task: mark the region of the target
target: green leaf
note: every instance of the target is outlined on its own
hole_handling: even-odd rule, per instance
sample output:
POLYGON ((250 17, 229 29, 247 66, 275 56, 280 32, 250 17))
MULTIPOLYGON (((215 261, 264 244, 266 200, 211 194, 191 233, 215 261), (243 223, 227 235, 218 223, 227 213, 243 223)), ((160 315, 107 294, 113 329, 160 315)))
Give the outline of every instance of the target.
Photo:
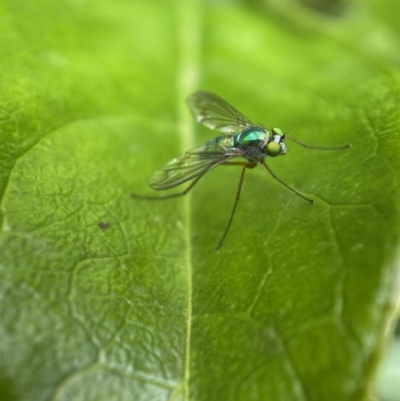
POLYGON ((390 313, 395 254, 399 239, 399 76, 385 50, 377 63, 354 40, 339 40, 320 24, 318 30, 311 29, 309 16, 294 19, 289 8, 279 16, 264 9, 228 3, 204 3, 193 0, 161 2, 38 1, 32 4, 20 0, 0 1, 1 108, 0 181, 1 207, 0 263, 1 325, 0 393, 3 400, 265 400, 366 400, 372 387, 390 313), (312 206, 279 184, 261 167, 246 172, 245 183, 232 227, 220 252, 213 251, 225 229, 236 194, 240 170, 222 167, 209 172, 187 197, 161 202, 132 199, 130 193, 154 194, 145 184, 153 171, 182 152, 218 134, 194 125, 184 103, 185 97, 200 87, 220 94, 253 121, 286 129, 299 122, 290 134, 304 142, 325 147, 352 143, 353 148, 339 151, 308 150, 288 142, 288 156, 271 160, 268 164, 281 179, 317 202, 312 206))

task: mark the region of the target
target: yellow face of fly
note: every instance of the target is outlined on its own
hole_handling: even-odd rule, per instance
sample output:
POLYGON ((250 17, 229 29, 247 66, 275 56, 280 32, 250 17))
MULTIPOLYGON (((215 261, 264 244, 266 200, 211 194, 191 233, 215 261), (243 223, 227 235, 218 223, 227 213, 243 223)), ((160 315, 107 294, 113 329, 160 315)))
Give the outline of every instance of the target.
POLYGON ((271 157, 275 157, 280 155, 284 155, 286 153, 285 138, 283 131, 279 128, 276 127, 272 129, 272 137, 270 141, 267 145, 265 151, 267 155, 271 157))

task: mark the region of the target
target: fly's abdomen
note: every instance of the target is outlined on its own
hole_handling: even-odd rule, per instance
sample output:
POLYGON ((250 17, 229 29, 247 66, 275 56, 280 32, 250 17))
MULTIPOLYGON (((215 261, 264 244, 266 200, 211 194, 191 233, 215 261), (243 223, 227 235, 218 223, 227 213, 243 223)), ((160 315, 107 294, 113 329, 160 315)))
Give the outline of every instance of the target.
POLYGON ((205 151, 209 151, 209 152, 225 150, 227 151, 233 148, 234 148, 234 136, 230 135, 225 135, 209 140, 204 146, 205 151))

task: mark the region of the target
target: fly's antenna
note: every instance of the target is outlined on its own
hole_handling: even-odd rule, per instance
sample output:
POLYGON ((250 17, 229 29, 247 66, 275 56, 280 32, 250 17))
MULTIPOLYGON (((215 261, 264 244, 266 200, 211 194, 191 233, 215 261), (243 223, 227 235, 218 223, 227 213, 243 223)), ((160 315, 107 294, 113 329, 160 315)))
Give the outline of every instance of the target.
POLYGON ((305 117, 303 117, 295 123, 285 132, 284 136, 294 129, 299 123, 303 121, 305 117))
POLYGON ((343 149, 352 147, 352 145, 351 144, 347 144, 342 146, 328 147, 314 146, 308 145, 294 138, 290 135, 287 134, 302 121, 303 121, 305 117, 304 117, 299 120, 287 131, 285 133, 283 136, 284 138, 288 138, 299 145, 305 148, 313 149, 328 150, 332 150, 343 149))

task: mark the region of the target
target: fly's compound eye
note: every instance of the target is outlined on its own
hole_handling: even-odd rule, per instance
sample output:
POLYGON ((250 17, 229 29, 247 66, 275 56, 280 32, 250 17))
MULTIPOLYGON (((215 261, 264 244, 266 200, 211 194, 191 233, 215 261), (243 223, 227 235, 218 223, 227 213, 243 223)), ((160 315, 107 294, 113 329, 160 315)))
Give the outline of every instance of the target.
POLYGON ((283 150, 280 142, 269 142, 266 147, 266 152, 268 156, 275 157, 281 154, 283 150))

